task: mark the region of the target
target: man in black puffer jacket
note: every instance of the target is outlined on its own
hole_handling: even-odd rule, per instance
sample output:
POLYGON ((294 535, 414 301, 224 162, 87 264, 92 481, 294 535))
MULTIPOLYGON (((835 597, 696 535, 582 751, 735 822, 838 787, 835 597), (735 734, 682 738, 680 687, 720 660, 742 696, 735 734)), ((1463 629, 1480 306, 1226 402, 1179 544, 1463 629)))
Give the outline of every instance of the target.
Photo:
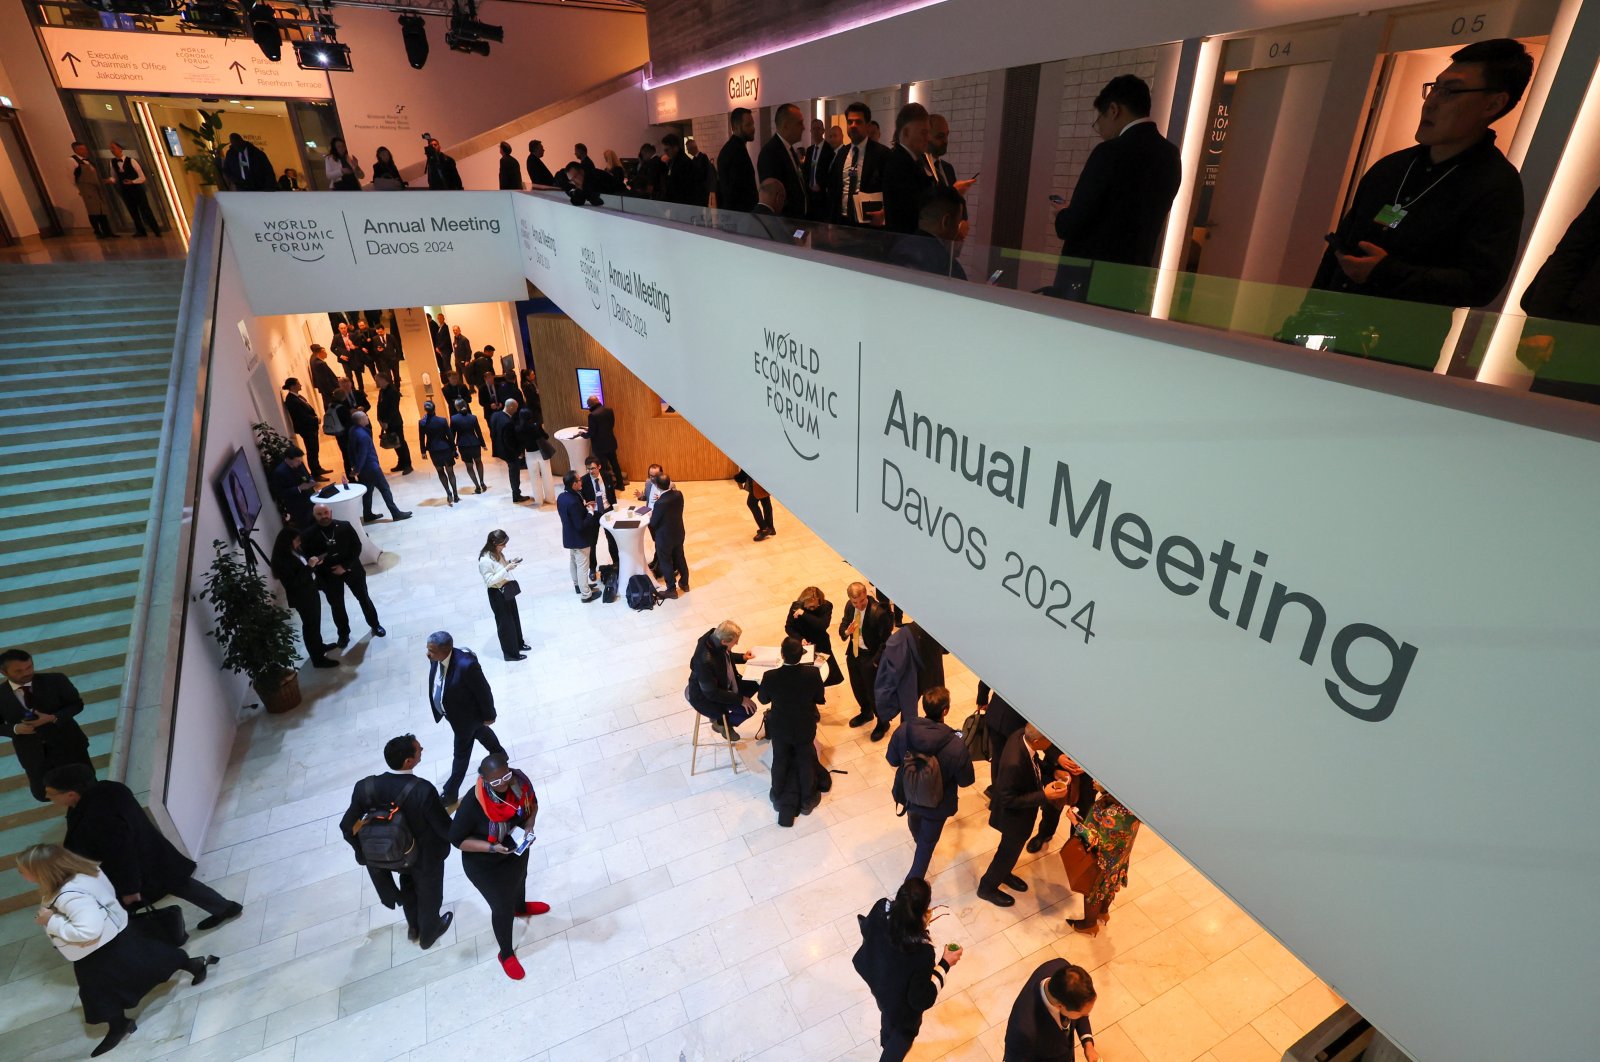
POLYGON ((950 704, 949 690, 941 686, 928 689, 922 696, 923 718, 914 718, 897 728, 889 742, 885 757, 890 765, 899 769, 912 752, 937 758, 943 781, 943 798, 936 807, 924 807, 908 804, 906 817, 916 848, 908 878, 926 878, 930 860, 945 824, 957 812, 959 788, 974 785, 975 774, 969 753, 960 733, 943 722, 950 704))

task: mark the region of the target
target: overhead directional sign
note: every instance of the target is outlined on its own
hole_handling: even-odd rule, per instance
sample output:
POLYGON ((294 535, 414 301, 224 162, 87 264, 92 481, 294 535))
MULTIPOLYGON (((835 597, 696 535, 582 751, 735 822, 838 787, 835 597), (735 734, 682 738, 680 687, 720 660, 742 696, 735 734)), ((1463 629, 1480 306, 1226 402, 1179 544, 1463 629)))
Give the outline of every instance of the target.
POLYGON ((299 69, 293 62, 270 63, 249 38, 225 39, 211 36, 41 27, 41 32, 56 81, 61 88, 103 91, 330 99, 331 93, 325 72, 299 69))

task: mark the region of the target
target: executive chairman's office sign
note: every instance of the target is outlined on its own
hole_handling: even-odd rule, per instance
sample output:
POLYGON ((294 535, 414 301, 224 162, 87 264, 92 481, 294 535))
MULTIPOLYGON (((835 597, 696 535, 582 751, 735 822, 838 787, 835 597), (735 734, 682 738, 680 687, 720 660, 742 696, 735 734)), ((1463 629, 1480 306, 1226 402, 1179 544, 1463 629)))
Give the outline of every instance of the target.
POLYGON ((331 98, 327 73, 302 69, 292 62, 269 62, 250 38, 222 38, 204 35, 107 31, 41 27, 39 31, 57 84, 63 89, 132 93, 163 93, 225 97, 331 98))

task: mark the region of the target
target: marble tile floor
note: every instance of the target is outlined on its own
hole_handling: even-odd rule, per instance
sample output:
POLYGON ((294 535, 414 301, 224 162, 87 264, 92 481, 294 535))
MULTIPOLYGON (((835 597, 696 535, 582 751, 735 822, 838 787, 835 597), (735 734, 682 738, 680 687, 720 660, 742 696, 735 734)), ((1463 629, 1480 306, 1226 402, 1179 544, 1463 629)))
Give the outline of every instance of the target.
MULTIPOLYGON (((767 744, 742 742, 743 770, 688 768, 692 715, 681 696, 692 641, 725 617, 744 625, 744 645, 776 644, 787 603, 812 582, 839 603, 855 573, 822 541, 780 508, 777 537, 756 545, 741 491, 730 482, 686 483, 692 592, 645 614, 572 595, 554 507, 511 506, 502 465, 490 462, 491 491, 448 509, 430 469, 390 480, 413 521, 368 526, 385 554, 368 579, 389 637, 368 638, 359 621, 339 671, 302 671, 305 706, 280 718, 245 712, 198 875, 247 907, 242 918, 191 943, 223 958, 202 987, 167 986, 144 1003, 137 1033, 109 1057, 120 1061, 452 1060, 487 1050, 506 1062, 819 1062, 878 1058, 876 1009, 849 962, 860 937, 854 916, 898 885, 912 856, 909 835, 893 812, 883 748, 844 723, 855 710, 846 684, 831 689, 820 737, 839 775, 816 813, 780 829, 768 801, 767 744), (444 890, 455 924, 429 952, 408 943, 400 912, 385 910, 336 829, 355 780, 382 768, 382 742, 409 729, 426 745, 421 771, 437 783, 448 773, 449 730, 433 724, 424 696, 424 637, 441 626, 481 653, 499 705, 498 735, 538 786, 542 807, 528 893, 553 904, 551 914, 518 923, 522 983, 503 977, 483 903, 451 858, 444 890), (525 662, 502 662, 474 558, 492 528, 506 528, 521 566, 521 615, 532 652, 525 662)), ((910 1055, 915 1062, 999 1062, 1007 1012, 1029 970, 1060 955, 1091 969, 1100 993, 1094 1020, 1108 1062, 1267 1062, 1339 1006, 1340 999, 1146 826, 1110 925, 1095 939, 1069 932, 1063 919, 1075 910, 1055 851, 1022 858, 1031 889, 1004 911, 975 898, 976 882, 995 844, 981 795, 988 773, 983 764, 930 868, 935 897, 953 912, 933 925, 936 944, 958 939, 967 948, 910 1055)), ((47 1062, 85 1057, 103 1028, 83 1026, 69 969, 29 920, 0 921, 0 1057, 47 1062)), ((957 724, 971 709, 978 680, 952 656, 946 664, 957 724)))

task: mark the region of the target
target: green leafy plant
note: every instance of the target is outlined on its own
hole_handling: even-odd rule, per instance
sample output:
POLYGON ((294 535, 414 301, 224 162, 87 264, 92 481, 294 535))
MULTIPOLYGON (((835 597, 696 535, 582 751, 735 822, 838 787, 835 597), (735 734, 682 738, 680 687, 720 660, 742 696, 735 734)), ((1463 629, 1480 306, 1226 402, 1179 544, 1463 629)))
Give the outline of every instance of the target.
POLYGON ((247 675, 262 695, 277 689, 287 674, 294 673, 298 662, 289 611, 278 605, 261 572, 247 565, 240 551, 222 540, 214 540, 215 559, 203 578, 204 588, 201 597, 213 607, 216 625, 207 633, 217 640, 223 651, 223 669, 247 675))
POLYGON ((184 168, 200 177, 202 184, 221 186, 221 153, 220 136, 223 124, 220 111, 208 111, 200 109, 201 121, 199 127, 180 124, 180 128, 189 135, 194 152, 184 156, 184 168))
POLYGON ((265 469, 269 475, 287 457, 290 450, 297 446, 294 442, 278 432, 267 422, 257 422, 252 424, 256 445, 265 469))

